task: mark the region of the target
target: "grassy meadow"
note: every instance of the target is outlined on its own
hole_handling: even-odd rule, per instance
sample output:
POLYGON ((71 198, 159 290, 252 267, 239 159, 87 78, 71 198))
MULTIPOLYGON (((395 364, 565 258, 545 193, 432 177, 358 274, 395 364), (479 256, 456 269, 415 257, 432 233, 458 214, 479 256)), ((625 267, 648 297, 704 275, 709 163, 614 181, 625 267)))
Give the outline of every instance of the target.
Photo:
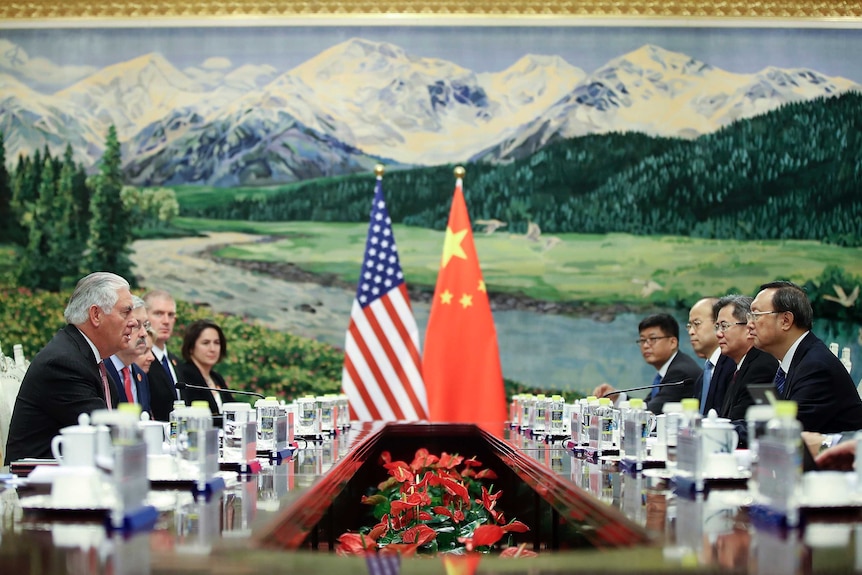
MULTIPOLYGON (((736 292, 753 294, 759 284, 779 277, 802 283, 818 276, 827 265, 837 265, 856 275, 862 273, 862 249, 841 247, 803 240, 738 241, 697 239, 677 236, 657 236, 562 234, 532 240, 500 230, 492 234, 475 231, 476 245, 486 282, 492 291, 518 293, 544 301, 582 301, 598 304, 623 303, 658 303, 674 305, 695 300, 698 296, 736 292)), ((367 230, 366 223, 270 222, 247 222, 177 218, 174 225, 196 231, 233 231, 282 237, 275 242, 224 247, 217 255, 237 259, 294 263, 310 271, 333 274, 348 282, 356 282, 361 264, 367 230)), ((394 231, 407 282, 415 286, 434 286, 443 244, 444 233, 423 228, 394 225, 394 231)))

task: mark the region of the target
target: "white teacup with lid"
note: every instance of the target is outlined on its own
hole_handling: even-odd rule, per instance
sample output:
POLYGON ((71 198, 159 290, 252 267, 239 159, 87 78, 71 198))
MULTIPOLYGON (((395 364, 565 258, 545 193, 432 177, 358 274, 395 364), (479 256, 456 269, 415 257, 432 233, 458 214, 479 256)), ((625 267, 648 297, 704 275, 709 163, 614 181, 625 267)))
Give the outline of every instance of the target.
POLYGON ((719 418, 715 410, 710 408, 708 415, 701 420, 702 424, 702 432, 704 452, 707 456, 714 453, 733 453, 737 446, 739 438, 738 434, 730 420, 726 418, 719 418))
POLYGON ((90 467, 94 466, 96 447, 96 427, 90 424, 90 415, 83 413, 78 416, 78 425, 65 427, 60 430, 60 434, 53 438, 51 444, 51 450, 54 457, 61 466, 90 467))

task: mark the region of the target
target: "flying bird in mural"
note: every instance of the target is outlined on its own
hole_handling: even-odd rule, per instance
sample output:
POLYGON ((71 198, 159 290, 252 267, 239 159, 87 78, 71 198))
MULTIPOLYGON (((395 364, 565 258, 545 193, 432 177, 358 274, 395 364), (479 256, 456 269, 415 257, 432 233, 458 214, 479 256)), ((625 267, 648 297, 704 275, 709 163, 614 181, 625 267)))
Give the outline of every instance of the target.
POLYGON ((486 220, 483 219, 479 220, 475 220, 475 224, 480 226, 484 226, 484 233, 488 234, 492 234, 499 228, 507 226, 507 223, 496 219, 490 219, 486 220))
POLYGON ((631 283, 640 284, 643 286, 641 290, 641 295, 645 298, 650 296, 654 292, 663 290, 664 286, 653 280, 644 280, 637 278, 633 278, 631 283))
POLYGON ((858 284, 848 296, 841 285, 833 284, 833 288, 837 296, 835 296, 828 294, 823 295, 823 298, 829 301, 837 302, 844 307, 849 308, 854 305, 859 295, 860 287, 858 284))

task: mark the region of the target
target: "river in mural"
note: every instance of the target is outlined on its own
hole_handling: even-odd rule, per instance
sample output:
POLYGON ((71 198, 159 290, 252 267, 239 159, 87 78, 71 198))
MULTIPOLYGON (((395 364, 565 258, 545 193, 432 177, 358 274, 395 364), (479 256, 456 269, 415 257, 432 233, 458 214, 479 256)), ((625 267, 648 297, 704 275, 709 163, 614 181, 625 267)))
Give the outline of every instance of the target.
MULTIPOLYGON (((236 233, 215 233, 205 237, 139 241, 134 243, 136 272, 144 287, 168 289, 177 299, 208 304, 216 311, 247 316, 274 328, 321 341, 342 348, 354 293, 350 290, 303 282, 290 282, 261 275, 201 257, 200 252, 209 246, 250 241, 254 236, 236 233)), ((547 314, 518 310, 498 310, 494 312, 504 377, 549 390, 566 390, 588 393, 599 383, 606 381, 620 387, 632 387, 650 384, 653 370, 644 363, 635 342, 640 315, 625 313, 600 321, 591 318, 547 314)), ((859 328, 820 321, 814 331, 827 343, 834 341, 851 348, 851 357, 856 359, 852 374, 855 382, 862 378, 862 360, 859 328)), ((422 340, 430 308, 428 303, 414 302, 413 307, 422 340)), ((693 356, 687 334, 681 332, 680 349, 693 356)), ((684 325, 687 315, 683 310, 657 310, 670 312, 684 325)))

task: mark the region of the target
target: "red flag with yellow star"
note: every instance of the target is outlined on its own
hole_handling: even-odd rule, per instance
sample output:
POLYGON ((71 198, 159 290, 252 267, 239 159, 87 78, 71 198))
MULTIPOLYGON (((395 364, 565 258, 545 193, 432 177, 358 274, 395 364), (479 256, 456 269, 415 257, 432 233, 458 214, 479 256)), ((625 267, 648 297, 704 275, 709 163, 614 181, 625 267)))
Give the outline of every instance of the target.
POLYGON ((505 421, 507 409, 495 327, 475 247, 471 225, 462 189, 461 177, 457 180, 445 236, 444 247, 426 333, 423 357, 423 370, 429 409, 429 419, 433 422, 467 422, 478 423, 492 432, 505 421))

